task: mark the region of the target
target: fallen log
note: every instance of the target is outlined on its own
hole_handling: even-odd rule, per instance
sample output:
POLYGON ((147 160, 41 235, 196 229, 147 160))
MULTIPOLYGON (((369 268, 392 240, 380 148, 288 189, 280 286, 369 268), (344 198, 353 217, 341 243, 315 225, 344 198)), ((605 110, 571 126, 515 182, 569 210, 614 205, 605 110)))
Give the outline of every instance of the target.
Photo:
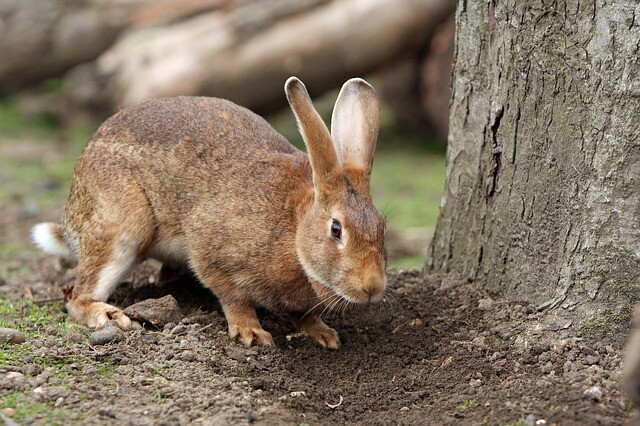
POLYGON ((210 12, 168 26, 140 29, 129 32, 94 62, 75 68, 66 78, 72 101, 107 113, 152 97, 201 94, 226 98, 262 113, 274 111, 285 104, 282 87, 287 77, 295 74, 304 80, 312 94, 319 94, 337 86, 350 77, 368 74, 410 52, 421 48, 434 28, 451 14, 455 5, 449 0, 342 0, 329 3, 266 25, 256 25, 239 10, 234 13, 210 12))
POLYGON ((452 16, 436 28, 425 48, 416 54, 407 56, 379 74, 380 80, 380 92, 384 101, 391 109, 398 122, 421 131, 438 139, 444 143, 448 133, 449 105, 451 94, 451 77, 454 48, 454 17, 452 16))
POLYGON ((5 92, 13 92, 50 77, 59 76, 74 66, 94 59, 111 46, 118 36, 128 29, 168 23, 209 10, 229 8, 241 0, 53 0, 7 0, 0 3, 0 89, 5 92))

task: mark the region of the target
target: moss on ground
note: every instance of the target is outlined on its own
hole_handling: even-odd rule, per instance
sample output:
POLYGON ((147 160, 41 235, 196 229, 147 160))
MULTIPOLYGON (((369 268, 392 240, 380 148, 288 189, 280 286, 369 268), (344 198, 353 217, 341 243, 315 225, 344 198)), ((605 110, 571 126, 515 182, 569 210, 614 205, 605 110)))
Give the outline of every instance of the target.
POLYGON ((11 408, 15 410, 15 414, 12 420, 21 423, 28 419, 37 420, 39 424, 56 425, 63 425, 70 414, 68 410, 55 407, 54 404, 36 402, 26 397, 24 393, 20 392, 14 392, 0 395, 0 407, 5 408, 11 408))

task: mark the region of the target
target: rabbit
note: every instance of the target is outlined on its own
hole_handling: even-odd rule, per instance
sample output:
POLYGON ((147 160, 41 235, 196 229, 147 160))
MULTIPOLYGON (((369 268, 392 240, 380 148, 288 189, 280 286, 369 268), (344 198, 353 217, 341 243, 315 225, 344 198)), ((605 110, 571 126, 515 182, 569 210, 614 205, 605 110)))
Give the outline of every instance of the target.
POLYGON ((322 310, 382 300, 386 287, 385 217, 374 207, 370 194, 370 175, 379 129, 379 100, 372 86, 359 77, 346 81, 339 94, 331 117, 331 134, 314 107, 303 82, 292 76, 285 83, 286 94, 309 154, 295 148, 260 116, 229 101, 205 97, 180 97, 149 100, 122 110, 101 124, 78 159, 62 224, 44 223, 34 226, 32 233, 35 244, 49 253, 77 260, 77 278, 65 307, 74 318, 91 328, 100 328, 112 320, 124 331, 136 325, 118 308, 105 303, 117 284, 135 265, 147 258, 154 258, 168 265, 187 265, 203 285, 216 294, 227 320, 229 336, 245 344, 274 345, 272 335, 263 329, 256 315, 256 306, 288 313, 298 329, 324 347, 339 348, 339 334, 321 320, 322 310))
MULTIPOLYGON (((636 408, 640 409, 640 304, 638 304, 635 309, 633 323, 633 329, 625 350, 624 367, 624 387, 628 395, 636 408)), ((637 415, 635 421, 640 425, 640 415, 637 415)))

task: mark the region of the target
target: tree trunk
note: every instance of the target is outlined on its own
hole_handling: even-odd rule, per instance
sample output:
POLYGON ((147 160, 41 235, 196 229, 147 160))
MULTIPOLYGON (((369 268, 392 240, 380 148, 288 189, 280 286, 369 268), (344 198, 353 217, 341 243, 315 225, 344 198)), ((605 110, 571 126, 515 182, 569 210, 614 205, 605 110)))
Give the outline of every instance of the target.
MULTIPOLYGON (((317 94, 338 86, 349 77, 367 74, 399 58, 404 52, 418 50, 434 27, 448 16, 454 8, 449 0, 343 0, 333 2, 268 25, 247 25, 240 10, 234 14, 208 13, 166 27, 145 29, 129 33, 93 63, 73 71, 67 78, 73 99, 79 104, 113 110, 154 97, 200 94, 225 98, 262 113, 273 111, 287 104, 282 89, 285 79, 294 74, 302 78, 311 92, 317 94)), ((303 4, 325 3, 317 0, 307 0, 303 4)))
POLYGON ((583 335, 596 335, 628 327, 633 300, 638 300, 640 286, 640 6, 635 1, 611 0, 528 1, 524 3, 513 0, 481 2, 459 0, 456 16, 456 44, 447 164, 446 189, 441 202, 441 214, 427 258, 426 271, 458 271, 498 295, 535 302, 540 310, 554 308, 551 316, 564 316, 583 335))

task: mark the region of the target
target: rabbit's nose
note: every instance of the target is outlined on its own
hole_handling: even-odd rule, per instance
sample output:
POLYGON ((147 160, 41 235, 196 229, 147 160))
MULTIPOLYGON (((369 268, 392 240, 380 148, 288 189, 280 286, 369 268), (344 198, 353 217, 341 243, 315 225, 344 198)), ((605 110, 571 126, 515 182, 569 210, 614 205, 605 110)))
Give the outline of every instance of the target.
POLYGON ((373 274, 370 274, 364 279, 361 287, 364 292, 369 295, 369 301, 378 301, 385 289, 387 284, 387 280, 384 274, 381 275, 377 273, 373 274))

